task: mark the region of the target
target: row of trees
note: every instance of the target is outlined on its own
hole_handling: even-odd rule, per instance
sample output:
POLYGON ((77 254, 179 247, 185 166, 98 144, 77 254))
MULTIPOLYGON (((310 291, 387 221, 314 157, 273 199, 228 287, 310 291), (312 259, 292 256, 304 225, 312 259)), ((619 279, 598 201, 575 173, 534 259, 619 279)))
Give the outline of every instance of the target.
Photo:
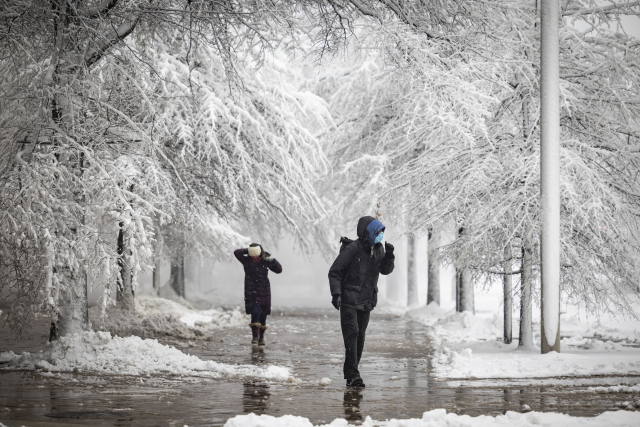
MULTIPOLYGON (((435 227, 458 230, 455 242, 439 247, 438 260, 457 267, 458 309, 472 309, 471 280, 480 286, 502 276, 505 281, 505 313, 512 301, 511 275, 520 274, 520 345, 531 347, 531 302, 539 282, 540 236, 539 91, 539 4, 529 0, 512 2, 493 11, 489 31, 459 30, 456 38, 432 38, 416 32, 403 23, 367 31, 361 41, 362 58, 339 71, 329 70, 331 83, 322 83, 318 93, 327 93, 342 122, 334 133, 336 151, 331 159, 339 164, 362 200, 380 204, 389 217, 402 212, 408 233, 427 234, 435 227)), ((640 120, 639 43, 619 26, 620 15, 639 13, 637 1, 600 7, 583 2, 563 2, 560 40, 561 138, 562 292, 591 311, 629 309, 629 294, 638 295, 638 223, 639 203, 637 185, 640 120)))
MULTIPOLYGON (((178 278, 182 257, 189 254, 220 257, 232 247, 248 242, 237 230, 249 227, 265 240, 276 237, 282 227, 293 231, 304 249, 337 241, 328 231, 339 221, 351 223, 368 208, 399 219, 413 236, 430 233, 430 301, 438 301, 434 262, 451 263, 459 270, 460 309, 470 308, 472 283, 521 273, 522 345, 530 345, 530 295, 538 276, 539 227, 538 102, 539 80, 537 10, 536 0, 508 2, 355 0, 265 3, 162 0, 158 2, 106 0, 0 0, 0 215, 0 271, 4 278, 0 292, 16 301, 9 311, 9 324, 18 332, 36 312, 55 316, 58 336, 87 328, 87 285, 105 287, 104 306, 115 297, 129 310, 139 273, 170 259, 178 278), (435 237, 444 226, 458 229, 456 241, 443 247, 435 237), (327 66, 315 75, 308 58, 323 58, 327 66), (342 47, 348 60, 326 57, 342 47)), ((585 2, 564 1, 561 39, 563 163, 563 291, 593 309, 627 306, 626 291, 637 291, 637 244, 635 237, 638 195, 634 189, 638 138, 638 41, 609 27, 621 14, 638 12, 638 1, 599 9, 585 2)))
POLYGON ((149 269, 160 256, 172 258, 195 252, 215 256, 247 239, 234 231, 242 217, 262 216, 295 229, 298 221, 316 217, 322 208, 311 184, 325 166, 325 158, 310 131, 292 116, 321 117, 311 96, 306 104, 289 102, 296 91, 255 75, 268 50, 296 36, 300 11, 311 17, 322 11, 317 37, 330 45, 337 42, 336 13, 324 11, 322 3, 299 9, 295 2, 285 2, 275 7, 259 2, 159 1, 37 1, 3 0, 0 4, 2 171, 1 203, 2 293, 17 302, 8 310, 8 325, 19 331, 36 311, 57 317, 56 334, 62 335, 87 328, 87 284, 105 287, 104 304, 108 303, 117 287, 122 304, 131 308, 131 293, 141 269, 149 269))
POLYGON ((319 97, 299 89, 282 75, 286 62, 276 54, 304 47, 307 52, 322 55, 343 46, 356 19, 382 22, 388 19, 411 19, 416 31, 437 32, 453 17, 448 11, 463 10, 467 1, 403 2, 370 0, 265 2, 237 0, 223 3, 200 0, 121 1, 115 0, 0 0, 0 132, 1 144, 0 231, 2 296, 13 302, 8 311, 8 323, 18 333, 35 312, 55 317, 54 337, 87 329, 87 287, 104 286, 103 305, 115 298, 128 310, 140 271, 153 268, 162 258, 177 260, 189 253, 217 256, 246 240, 235 231, 249 217, 276 233, 279 227, 289 227, 306 246, 325 210, 313 184, 330 167, 314 130, 332 121, 325 104, 319 97))

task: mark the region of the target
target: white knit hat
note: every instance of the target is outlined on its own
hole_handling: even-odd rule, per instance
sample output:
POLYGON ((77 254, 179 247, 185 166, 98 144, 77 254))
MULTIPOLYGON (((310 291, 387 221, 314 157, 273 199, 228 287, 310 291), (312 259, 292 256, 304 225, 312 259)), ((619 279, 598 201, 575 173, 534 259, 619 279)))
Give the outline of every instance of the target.
POLYGON ((259 246, 253 246, 255 247, 250 247, 248 248, 248 252, 250 256, 255 257, 259 256, 261 253, 261 247, 259 246))

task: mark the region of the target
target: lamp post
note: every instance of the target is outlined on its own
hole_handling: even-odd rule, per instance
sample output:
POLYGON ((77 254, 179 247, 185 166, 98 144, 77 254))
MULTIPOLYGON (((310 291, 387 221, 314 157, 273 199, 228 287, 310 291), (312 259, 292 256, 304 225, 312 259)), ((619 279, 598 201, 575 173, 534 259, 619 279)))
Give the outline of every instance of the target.
POLYGON ((542 355, 551 351, 560 352, 560 116, 559 93, 559 0, 541 0, 541 64, 540 112, 541 197, 541 283, 542 287, 541 316, 541 349, 542 355))

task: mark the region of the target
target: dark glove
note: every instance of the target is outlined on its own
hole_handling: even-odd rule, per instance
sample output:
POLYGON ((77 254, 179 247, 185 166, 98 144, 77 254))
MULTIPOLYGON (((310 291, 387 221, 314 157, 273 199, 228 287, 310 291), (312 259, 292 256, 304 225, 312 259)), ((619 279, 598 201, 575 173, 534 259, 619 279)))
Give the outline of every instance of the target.
POLYGON ((341 303, 341 296, 339 295, 333 295, 332 298, 332 305, 338 310, 340 309, 341 303))
POLYGON ((391 243, 387 242, 385 242, 385 250, 386 254, 390 254, 393 255, 394 247, 391 243))

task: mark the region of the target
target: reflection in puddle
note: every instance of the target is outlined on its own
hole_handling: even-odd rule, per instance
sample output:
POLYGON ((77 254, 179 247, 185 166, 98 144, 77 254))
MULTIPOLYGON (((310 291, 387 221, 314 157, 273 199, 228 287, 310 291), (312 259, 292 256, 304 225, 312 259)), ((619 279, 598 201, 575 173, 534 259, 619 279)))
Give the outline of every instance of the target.
POLYGON ((251 359, 251 363, 254 364, 264 363, 265 362, 265 358, 264 347, 254 345, 250 348, 252 348, 251 359))
POLYGON ((244 388, 242 402, 243 400, 243 405, 244 413, 254 413, 258 415, 264 413, 267 409, 268 402, 270 395, 269 386, 270 385, 250 382, 243 383, 244 388))
POLYGON ((347 421, 362 421, 363 416, 360 410, 360 404, 363 398, 363 396, 359 390, 353 389, 344 391, 344 397, 343 404, 345 413, 345 417, 347 421))

